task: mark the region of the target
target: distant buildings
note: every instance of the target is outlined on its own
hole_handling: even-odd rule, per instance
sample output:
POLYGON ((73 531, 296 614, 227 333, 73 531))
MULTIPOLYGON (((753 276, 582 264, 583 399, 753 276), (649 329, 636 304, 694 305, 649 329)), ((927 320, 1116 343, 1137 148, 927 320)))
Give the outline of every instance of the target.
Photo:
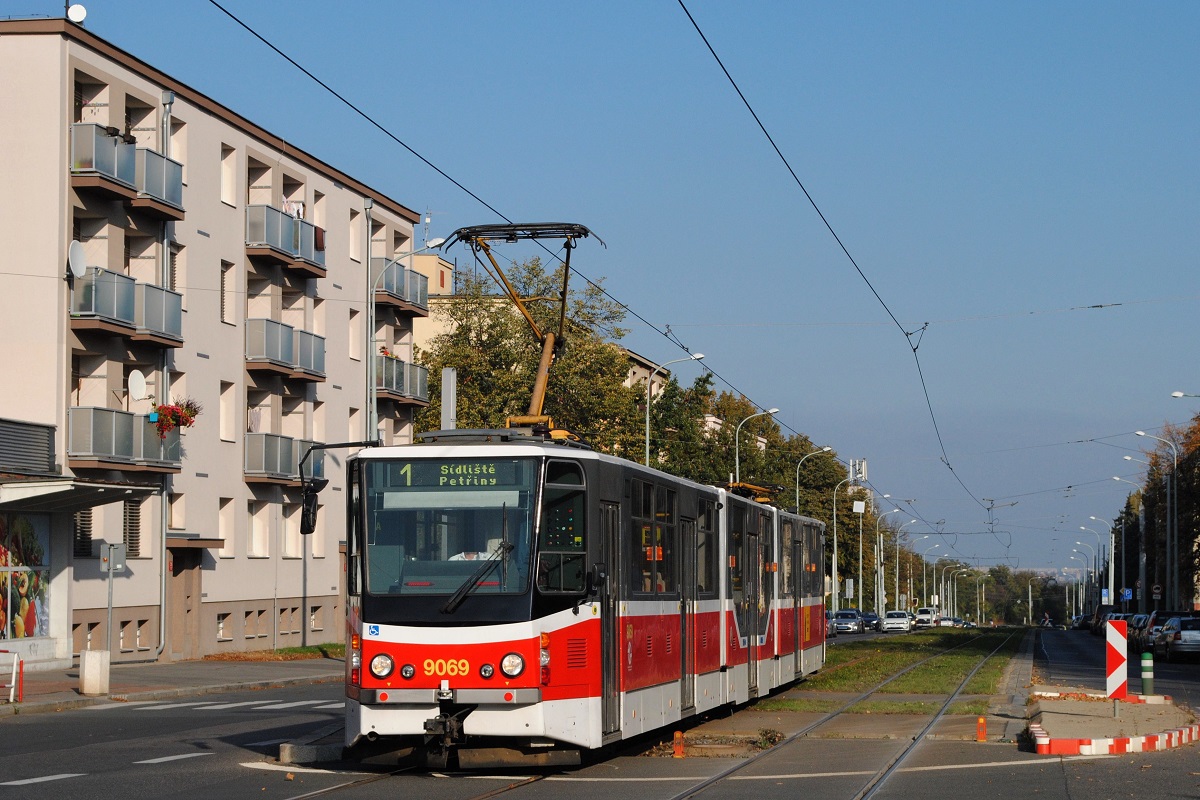
POLYGON ((70 22, 41 19, 0 21, 0 104, 7 122, 0 131, 6 189, 0 198, 3 267, 0 271, 0 359, 6 380, 0 395, 0 611, 0 648, 19 652, 30 668, 62 664, 81 650, 111 647, 113 661, 192 658, 220 652, 343 640, 340 543, 344 538, 344 450, 314 451, 304 467, 330 479, 316 535, 300 536, 300 463, 311 444, 382 439, 386 444, 411 441, 413 410, 427 404, 426 371, 413 363, 413 321, 428 316, 429 279, 390 260, 413 250, 415 212, 70 22), (112 574, 112 629, 108 629, 109 555, 118 555, 124 547, 124 571, 112 574), (366 386, 374 361, 379 429, 373 430, 366 386), (190 425, 175 407, 187 399, 201 408, 190 425))

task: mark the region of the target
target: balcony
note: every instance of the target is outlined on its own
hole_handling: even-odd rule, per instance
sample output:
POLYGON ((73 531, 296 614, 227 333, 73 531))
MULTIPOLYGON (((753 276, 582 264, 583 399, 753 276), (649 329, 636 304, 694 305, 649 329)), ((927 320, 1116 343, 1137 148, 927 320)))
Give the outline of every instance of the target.
POLYGON ((145 148, 137 148, 135 160, 135 184, 138 194, 131 204, 135 208, 141 209, 161 219, 180 221, 184 219, 184 210, 182 204, 182 164, 171 159, 155 151, 145 148))
POLYGON ((73 407, 68 409, 68 457, 72 469, 117 469, 127 471, 148 471, 164 473, 178 473, 181 468, 181 440, 179 428, 172 430, 164 438, 160 438, 156 427, 146 416, 120 410, 95 407, 73 407))
POLYGON ((273 320, 256 318, 247 320, 246 347, 246 370, 267 371, 298 379, 320 381, 325 380, 325 338, 306 331, 297 330, 288 325, 273 320))
POLYGON ((94 190, 111 198, 132 201, 138 197, 136 178, 137 167, 134 144, 125 142, 116 128, 109 128, 89 123, 74 123, 71 129, 71 182, 73 188, 94 190))
POLYGON ((377 281, 375 287, 375 302, 392 306, 398 310, 417 316, 428 317, 428 278, 421 273, 408 269, 397 263, 392 263, 385 259, 377 258, 372 260, 377 281))
POLYGON ((182 295, 163 287, 139 282, 130 277, 97 267, 89 267, 85 275, 75 280, 71 292, 71 328, 78 331, 100 331, 127 337, 135 341, 144 341, 167 347, 179 347, 182 343, 182 295))
MULTIPOLYGON (((245 455, 244 472, 247 482, 296 484, 300 481, 299 462, 314 442, 271 433, 246 433, 245 438, 245 455)), ((324 477, 324 450, 314 450, 305 465, 305 477, 324 477)))
POLYGON ((246 226, 246 250, 248 256, 264 259, 295 271, 303 277, 321 278, 326 276, 323 231, 307 221, 296 218, 274 207, 263 205, 252 205, 247 207, 246 226))
POLYGON ((390 356, 378 355, 376 366, 376 385, 378 396, 401 404, 423 407, 429 405, 428 388, 428 372, 425 367, 408 363, 390 356))

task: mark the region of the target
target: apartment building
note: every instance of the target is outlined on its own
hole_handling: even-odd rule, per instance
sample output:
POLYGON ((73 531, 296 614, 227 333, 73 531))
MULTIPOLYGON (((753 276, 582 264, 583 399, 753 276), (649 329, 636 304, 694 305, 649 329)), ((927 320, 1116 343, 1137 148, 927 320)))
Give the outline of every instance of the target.
POLYGON ((0 394, 0 611, 0 647, 21 654, 28 668, 59 666, 84 649, 110 649, 113 662, 193 658, 220 652, 341 641, 345 636, 341 598, 345 449, 311 450, 312 445, 380 439, 389 444, 411 441, 413 411, 427 404, 426 374, 413 360, 413 321, 428 316, 428 279, 406 266, 419 214, 67 20, 0 20, 0 110, 11 123, 0 131, 5 192, 0 193, 0 357, 6 379, 0 394), (301 464, 306 474, 328 477, 316 534, 300 536, 301 464))

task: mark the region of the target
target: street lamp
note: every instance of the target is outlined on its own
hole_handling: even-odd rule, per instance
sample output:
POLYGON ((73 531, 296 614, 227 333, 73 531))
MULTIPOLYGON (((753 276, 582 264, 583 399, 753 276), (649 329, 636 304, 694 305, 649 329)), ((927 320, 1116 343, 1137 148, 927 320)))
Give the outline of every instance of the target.
POLYGON ((1168 504, 1167 546, 1166 550, 1167 566, 1169 607, 1178 607, 1178 558, 1174 551, 1178 543, 1176 496, 1176 477, 1178 466, 1178 452, 1174 443, 1166 439, 1151 435, 1143 431, 1135 431, 1135 435, 1151 438, 1168 445, 1171 449, 1173 454, 1173 467, 1168 488, 1169 493, 1168 504))
POLYGON ((836 500, 838 488, 853 479, 853 474, 836 484, 833 494, 833 553, 831 567, 831 581, 832 609, 835 613, 839 609, 838 558, 837 515, 837 505, 836 500))
MULTIPOLYGON (((876 551, 875 610, 882 617, 882 610, 880 606, 881 582, 882 549, 880 545, 880 525, 882 518, 888 514, 900 512, 900 508, 895 508, 877 515, 876 546, 876 551)), ((863 609, 863 591, 862 582, 863 556, 862 537, 860 528, 859 547, 859 608, 863 609)))
POLYGON ((799 513, 799 491, 800 467, 806 459, 814 455, 826 452, 831 452, 832 446, 823 446, 818 449, 803 456, 797 464, 796 469, 795 493, 796 501, 796 513, 799 513))
POLYGON ((735 430, 735 483, 740 483, 740 429, 748 420, 759 416, 768 415, 772 415, 779 412, 779 408, 771 408, 769 410, 753 414, 740 421, 735 430))
MULTIPOLYGON (((367 296, 367 331, 368 351, 365 355, 368 370, 367 385, 367 414, 369 435, 371 439, 379 440, 379 423, 377 403, 377 369, 379 354, 377 350, 375 299, 375 295, 379 288, 380 282, 393 266, 397 265, 401 259, 433 249, 438 248, 447 241, 443 238, 436 238, 428 241, 424 247, 401 254, 388 261, 374 278, 370 282, 370 289, 367 296)), ((368 267, 368 276, 370 279, 371 259, 369 249, 366 255, 368 267)), ((366 228, 370 229, 369 222, 366 228)))
POLYGON ((1089 516, 1091 520, 1104 524, 1108 527, 1109 533, 1109 545, 1108 584, 1108 592, 1109 602, 1116 605, 1114 575, 1115 547, 1115 534, 1113 526, 1106 521, 1093 516, 1089 516))
MULTIPOLYGON (((899 585, 900 543, 900 539, 904 528, 908 525, 915 524, 918 520, 914 519, 909 522, 901 525, 897 528, 895 539, 895 546, 894 569, 895 573, 894 588, 894 608, 899 610, 899 602, 900 598, 899 585)), ((911 563, 910 566, 910 584, 909 588, 911 594, 911 563)), ((915 541, 929 537, 923 536, 915 541)))
POLYGON ((1200 397, 1200 395, 1190 394, 1185 393, 1181 391, 1175 391, 1177 392, 1172 392, 1171 396, 1175 398, 1181 398, 1186 397, 1195 398, 1200 397))
MULTIPOLYGON (((946 590, 947 584, 947 571, 959 568, 963 565, 957 562, 955 562, 942 567, 941 580, 938 582, 940 587, 939 602, 940 607, 944 610, 947 608, 946 602, 948 594, 946 590)), ((943 560, 948 557, 940 557, 937 561, 943 560)))
POLYGON ((705 357, 702 353, 697 353, 685 358, 675 359, 656 366, 651 370, 647 383, 646 398, 645 425, 645 465, 649 466, 650 448, 650 407, 652 396, 652 387, 654 377, 658 371, 672 364, 681 363, 691 360, 700 361, 705 357))
POLYGON ((922 601, 921 605, 928 605, 929 601, 927 574, 929 564, 926 560, 927 554, 941 546, 940 543, 932 546, 922 553, 922 582, 923 586, 922 601))
POLYGON ((952 610, 951 614, 952 618, 961 618, 958 605, 957 586, 957 578, 961 575, 969 575, 973 571, 969 569, 960 569, 951 573, 951 587, 952 610))
MULTIPOLYGON (((1084 609, 1084 599, 1083 595, 1086 593, 1087 567, 1087 560, 1081 555, 1076 554, 1069 557, 1072 560, 1078 559, 1084 566, 1084 585, 1081 587, 1077 585, 1076 590, 1076 613, 1082 613, 1084 609)), ((1079 551, 1073 551, 1075 554, 1079 551)))

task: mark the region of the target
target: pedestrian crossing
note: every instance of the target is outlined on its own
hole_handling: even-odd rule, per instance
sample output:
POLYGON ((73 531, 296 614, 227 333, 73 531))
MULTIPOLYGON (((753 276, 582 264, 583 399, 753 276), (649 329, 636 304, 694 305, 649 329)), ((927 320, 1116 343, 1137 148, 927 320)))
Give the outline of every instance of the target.
POLYGON ((167 701, 139 701, 105 704, 90 706, 82 710, 95 711, 103 711, 123 708, 137 712, 157 713, 183 710, 201 712, 238 710, 255 711, 284 711, 291 710, 340 711, 345 709, 345 701, 331 702, 324 700, 287 701, 260 699, 261 700, 233 702, 206 701, 171 702, 167 701))

